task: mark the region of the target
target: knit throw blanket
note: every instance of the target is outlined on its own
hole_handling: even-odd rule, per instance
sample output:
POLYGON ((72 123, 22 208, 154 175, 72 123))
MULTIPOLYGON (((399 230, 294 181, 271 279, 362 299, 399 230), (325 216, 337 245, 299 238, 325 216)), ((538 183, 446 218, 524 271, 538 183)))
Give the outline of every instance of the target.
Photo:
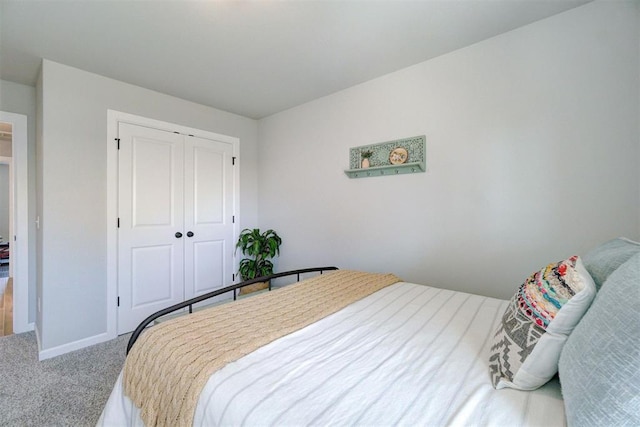
POLYGON ((141 409, 141 416, 146 426, 192 426, 195 409, 200 393, 211 375, 226 365, 281 337, 296 331, 325 317, 387 286, 400 281, 397 277, 391 274, 376 274, 342 270, 329 272, 274 291, 203 310, 154 326, 142 334, 132 348, 125 362, 123 382, 125 394, 141 409))

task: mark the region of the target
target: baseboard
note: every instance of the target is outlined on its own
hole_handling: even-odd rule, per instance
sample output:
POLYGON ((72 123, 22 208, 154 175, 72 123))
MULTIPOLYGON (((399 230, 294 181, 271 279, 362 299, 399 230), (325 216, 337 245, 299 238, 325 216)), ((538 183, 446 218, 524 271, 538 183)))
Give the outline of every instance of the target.
POLYGON ((80 340, 43 350, 41 344, 38 334, 36 334, 38 338, 39 358, 40 361, 61 355, 93 345, 108 341, 113 338, 107 332, 80 340))
POLYGON ((15 334, 27 332, 35 330, 35 322, 27 323, 25 328, 21 328, 21 329, 16 328, 15 321, 14 324, 14 329, 13 331, 15 334))

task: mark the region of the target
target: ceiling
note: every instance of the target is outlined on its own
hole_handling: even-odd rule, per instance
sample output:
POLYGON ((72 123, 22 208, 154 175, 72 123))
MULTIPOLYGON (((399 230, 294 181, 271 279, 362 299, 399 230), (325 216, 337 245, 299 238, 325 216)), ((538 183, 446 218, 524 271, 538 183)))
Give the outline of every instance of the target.
POLYGON ((586 3, 591 0, 434 0, 412 1, 395 0, 357 1, 132 1, 100 0, 40 1, 0 0, 0 79, 35 86, 41 57, 122 81, 248 117, 258 119, 466 46, 586 3))

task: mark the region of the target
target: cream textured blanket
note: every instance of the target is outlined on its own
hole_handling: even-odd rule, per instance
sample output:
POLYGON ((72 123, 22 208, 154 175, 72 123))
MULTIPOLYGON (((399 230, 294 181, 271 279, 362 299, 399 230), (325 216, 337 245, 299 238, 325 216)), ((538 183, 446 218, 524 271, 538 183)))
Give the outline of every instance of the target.
POLYGON ((281 337, 296 331, 329 315, 387 286, 401 280, 392 274, 377 274, 340 270, 321 275, 271 292, 204 310, 157 325, 143 333, 131 350, 125 362, 123 383, 125 393, 141 410, 141 415, 146 426, 191 426, 198 395, 211 375, 226 365, 281 337))

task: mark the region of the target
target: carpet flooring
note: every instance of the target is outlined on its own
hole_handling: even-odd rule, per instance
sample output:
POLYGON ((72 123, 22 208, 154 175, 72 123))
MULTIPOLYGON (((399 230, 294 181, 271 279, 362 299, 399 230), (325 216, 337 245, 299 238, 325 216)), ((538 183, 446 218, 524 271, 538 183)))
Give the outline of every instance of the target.
POLYGON ((38 361, 37 345, 34 331, 0 338, 0 426, 27 426, 31 427, 56 426, 95 426, 124 362, 126 345, 130 335, 123 335, 114 340, 42 361, 38 361))

